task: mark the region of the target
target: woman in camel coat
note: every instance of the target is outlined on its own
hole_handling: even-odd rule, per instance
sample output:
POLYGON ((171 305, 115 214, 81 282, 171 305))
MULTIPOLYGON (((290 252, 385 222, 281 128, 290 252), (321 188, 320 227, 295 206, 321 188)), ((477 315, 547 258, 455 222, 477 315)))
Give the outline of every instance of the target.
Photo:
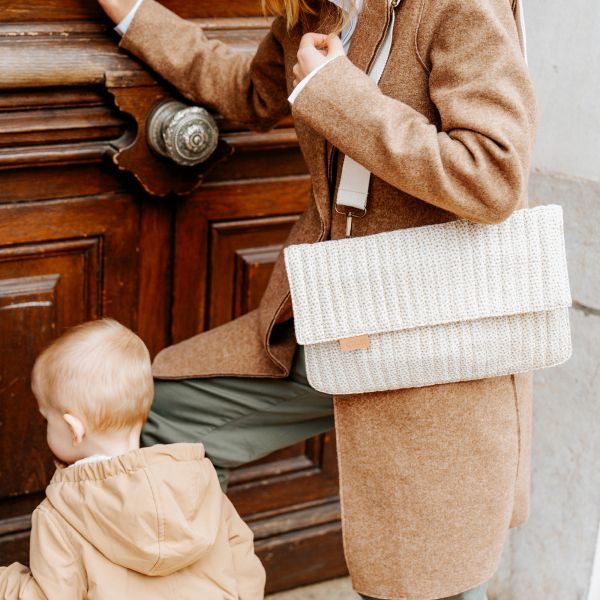
MULTIPOLYGON (((344 0, 317 0, 311 12, 303 0, 271 1, 281 9, 254 56, 237 53, 219 41, 209 40, 198 26, 183 20, 155 0, 142 0, 118 43, 175 85, 184 96, 250 128, 265 131, 291 111, 300 145, 312 179, 312 201, 289 235, 286 245, 344 237, 345 217, 331 209, 345 152, 373 172, 366 218, 354 220, 354 237, 462 218, 481 223, 498 223, 526 204, 528 175, 536 120, 534 97, 515 22, 516 0, 365 0, 346 55, 339 41, 305 33, 330 33, 344 0), (378 86, 367 76, 394 9, 396 13, 391 54, 378 86), (308 73, 312 74, 291 104, 287 98, 308 73)), ((302 347, 296 344, 287 278, 280 254, 259 307, 234 321, 165 349, 155 358, 156 394, 153 413, 143 435, 143 442, 203 441, 208 455, 222 471, 331 428, 334 415, 337 435, 345 554, 355 590, 367 597, 398 600, 429 600, 449 597, 485 599, 485 584, 497 567, 507 530, 526 521, 528 515, 531 424, 531 379, 529 374, 375 393, 331 397, 311 389, 305 379, 302 347)), ((100 0, 116 22, 130 10, 133 0, 100 0)))

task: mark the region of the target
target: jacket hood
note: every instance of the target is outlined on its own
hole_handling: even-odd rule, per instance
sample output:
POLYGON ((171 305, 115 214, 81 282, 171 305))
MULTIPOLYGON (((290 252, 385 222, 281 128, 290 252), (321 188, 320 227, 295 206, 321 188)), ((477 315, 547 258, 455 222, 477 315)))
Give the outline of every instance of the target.
POLYGON ((72 527, 109 560, 126 568, 151 576, 164 576, 185 568, 196 561, 212 547, 217 537, 223 504, 223 496, 213 464, 205 457, 203 445, 182 443, 156 446, 132 451, 120 456, 94 463, 88 463, 57 470, 46 491, 48 500, 72 527))

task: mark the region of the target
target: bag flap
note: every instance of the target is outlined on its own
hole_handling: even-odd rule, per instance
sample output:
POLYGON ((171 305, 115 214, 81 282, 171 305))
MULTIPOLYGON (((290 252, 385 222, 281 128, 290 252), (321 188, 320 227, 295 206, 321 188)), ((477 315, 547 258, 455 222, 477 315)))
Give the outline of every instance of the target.
POLYGON ((296 338, 299 344, 319 343, 365 334, 372 334, 466 320, 548 310, 571 305, 564 240, 562 208, 556 204, 518 210, 500 224, 479 224, 464 220, 399 230, 354 238, 287 246, 283 252, 291 291, 296 338))

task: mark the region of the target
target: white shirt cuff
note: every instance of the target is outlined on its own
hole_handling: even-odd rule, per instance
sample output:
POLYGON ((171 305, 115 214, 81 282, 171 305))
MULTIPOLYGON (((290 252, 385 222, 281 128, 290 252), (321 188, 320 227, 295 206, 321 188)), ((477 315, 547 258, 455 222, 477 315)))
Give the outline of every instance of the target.
POLYGON ((137 10, 141 4, 143 0, 137 0, 134 5, 128 13, 114 28, 120 35, 124 35, 134 16, 137 10))
POLYGON ((320 65, 314 69, 307 75, 302 79, 294 89, 288 98, 288 101, 292 104, 301 91, 306 85, 313 76, 328 63, 331 59, 320 65))

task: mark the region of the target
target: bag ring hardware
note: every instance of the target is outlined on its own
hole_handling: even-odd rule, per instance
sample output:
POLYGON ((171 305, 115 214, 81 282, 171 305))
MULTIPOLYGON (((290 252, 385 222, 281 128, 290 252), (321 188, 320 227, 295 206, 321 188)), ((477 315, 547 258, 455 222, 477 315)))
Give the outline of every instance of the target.
POLYGON ((352 231, 352 220, 354 217, 359 218, 363 218, 367 212, 366 208, 361 209, 363 211, 362 214, 357 214, 352 211, 360 209, 355 209, 346 211, 339 210, 336 203, 334 206, 336 212, 346 216, 346 236, 347 238, 351 237, 352 231))

